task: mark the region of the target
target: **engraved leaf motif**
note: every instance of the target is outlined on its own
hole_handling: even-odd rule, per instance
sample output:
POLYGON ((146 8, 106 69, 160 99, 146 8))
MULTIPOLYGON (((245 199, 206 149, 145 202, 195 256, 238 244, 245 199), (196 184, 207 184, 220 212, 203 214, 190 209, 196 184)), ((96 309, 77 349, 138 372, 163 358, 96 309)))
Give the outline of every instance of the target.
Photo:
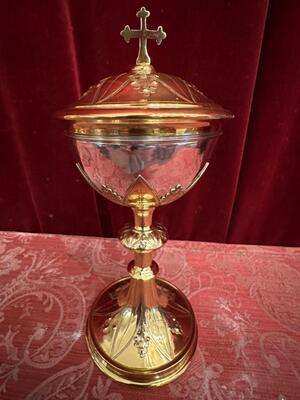
MULTIPOLYGON (((163 86, 177 97, 184 101, 185 102, 193 104, 194 103, 194 99, 193 97, 189 98, 188 96, 192 95, 189 91, 187 92, 184 91, 183 87, 179 86, 177 81, 173 79, 170 75, 162 74, 160 74, 161 80, 160 82, 162 86, 163 86), (167 81, 169 80, 170 81, 171 79, 171 84, 167 81)), ((186 86, 186 85, 185 81, 181 80, 182 84, 186 86)))
POLYGON ((96 104, 102 103, 112 98, 120 92, 127 86, 128 86, 130 82, 128 78, 123 82, 117 86, 115 90, 111 91, 111 89, 115 83, 118 79, 125 75, 126 74, 121 74, 116 76, 107 84, 107 85, 103 90, 98 99, 95 99, 96 104))
POLYGON ((26 397, 25 400, 40 400, 61 399, 78 400, 82 398, 88 385, 93 369, 93 361, 89 359, 79 365, 66 368, 47 379, 43 382, 26 397))
MULTIPOLYGON (((116 328, 113 332, 112 339, 111 358, 115 359, 127 349, 133 339, 135 332, 136 320, 136 316, 131 313, 128 321, 124 329, 124 324, 122 324, 122 317, 119 318, 115 317, 114 321, 116 328)), ((126 310, 124 307, 123 314, 126 314, 126 310)))

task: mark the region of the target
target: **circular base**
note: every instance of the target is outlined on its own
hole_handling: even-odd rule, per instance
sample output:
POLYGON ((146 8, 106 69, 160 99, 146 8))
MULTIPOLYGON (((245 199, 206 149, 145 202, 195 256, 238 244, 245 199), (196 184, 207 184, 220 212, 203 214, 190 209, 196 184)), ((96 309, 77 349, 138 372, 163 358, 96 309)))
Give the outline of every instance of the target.
MULTIPOLYGON (((144 386, 159 386, 170 383, 182 374, 186 369, 195 351, 197 343, 197 328, 193 311, 189 302, 184 294, 174 286, 162 279, 153 280, 152 284, 159 300, 159 304, 154 306, 145 306, 145 301, 132 304, 132 288, 136 283, 128 277, 117 281, 103 291, 94 302, 87 321, 87 344, 91 355, 95 363, 101 371, 115 381, 128 384, 144 386)), ((147 292, 149 288, 142 288, 147 292)))

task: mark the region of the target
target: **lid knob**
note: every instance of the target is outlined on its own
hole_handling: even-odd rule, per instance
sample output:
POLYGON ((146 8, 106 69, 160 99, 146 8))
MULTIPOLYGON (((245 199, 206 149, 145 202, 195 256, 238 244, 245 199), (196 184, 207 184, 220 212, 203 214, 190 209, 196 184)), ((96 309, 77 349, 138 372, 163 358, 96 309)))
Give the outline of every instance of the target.
POLYGON ((162 26, 160 26, 155 30, 151 30, 147 29, 147 19, 150 15, 150 12, 145 9, 145 7, 141 7, 141 9, 137 12, 136 16, 140 19, 140 29, 131 29, 129 25, 126 25, 120 34, 128 44, 131 39, 138 38, 139 40, 139 51, 138 56, 136 60, 136 65, 146 64, 148 65, 152 63, 147 50, 147 39, 154 39, 159 46, 164 39, 165 39, 167 35, 163 30, 162 26))

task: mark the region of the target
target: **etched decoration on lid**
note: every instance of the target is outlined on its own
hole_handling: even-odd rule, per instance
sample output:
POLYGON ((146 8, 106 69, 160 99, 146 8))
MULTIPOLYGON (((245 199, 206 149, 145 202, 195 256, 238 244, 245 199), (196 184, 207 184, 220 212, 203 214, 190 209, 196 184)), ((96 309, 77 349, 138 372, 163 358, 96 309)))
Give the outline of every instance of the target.
POLYGON ((197 127, 203 126, 203 121, 213 120, 233 117, 232 113, 224 109, 208 98, 193 85, 178 77, 156 71, 152 65, 146 43, 153 38, 159 46, 167 36, 160 25, 156 30, 147 29, 147 19, 151 14, 143 6, 136 15, 140 20, 140 29, 131 29, 127 24, 120 34, 128 44, 133 39, 139 39, 139 49, 136 64, 130 71, 105 78, 88 89, 76 103, 62 113, 64 119, 75 121, 86 121, 97 120, 97 124, 114 125, 126 124, 131 125, 137 124, 172 126, 177 127, 183 125, 197 127))

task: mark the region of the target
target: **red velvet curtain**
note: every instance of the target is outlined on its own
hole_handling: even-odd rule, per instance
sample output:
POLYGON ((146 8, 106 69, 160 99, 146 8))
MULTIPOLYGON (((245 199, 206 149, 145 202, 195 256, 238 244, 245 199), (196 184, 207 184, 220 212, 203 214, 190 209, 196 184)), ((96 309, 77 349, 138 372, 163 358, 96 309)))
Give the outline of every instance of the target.
POLYGON ((187 195, 175 203, 157 210, 155 219, 166 225, 172 238, 229 242, 275 244, 280 245, 300 245, 299 220, 300 189, 299 185, 300 117, 300 2, 296 0, 280 1, 255 0, 223 1, 218 0, 156 1, 50 0, 14 0, 1 3, 0 28, 0 110, 1 160, 0 229, 39 232, 115 236, 118 230, 131 216, 128 210, 97 196, 81 178, 75 167, 68 140, 63 134, 64 124, 55 118, 55 113, 77 99, 91 84, 103 77, 128 70, 135 63, 137 44, 126 45, 118 33, 125 25, 138 26, 136 12, 142 4, 151 11, 149 26, 155 28, 161 24, 169 35, 159 48, 150 42, 150 51, 155 69, 180 76, 199 87, 205 94, 235 113, 236 119, 224 123, 224 134, 218 142, 209 168, 199 184, 187 195))

